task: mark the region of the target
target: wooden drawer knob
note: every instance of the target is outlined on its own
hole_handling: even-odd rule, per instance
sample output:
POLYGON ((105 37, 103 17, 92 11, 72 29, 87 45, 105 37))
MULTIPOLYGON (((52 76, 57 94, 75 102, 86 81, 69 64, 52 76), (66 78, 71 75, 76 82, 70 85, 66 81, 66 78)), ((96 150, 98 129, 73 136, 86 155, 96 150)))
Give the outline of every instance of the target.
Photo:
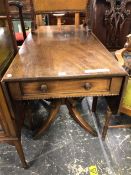
POLYGON ((40 89, 41 89, 42 92, 47 92, 48 89, 46 84, 42 84, 40 89))
POLYGON ((85 83, 84 89, 85 88, 86 90, 90 90, 92 86, 91 83, 85 83))

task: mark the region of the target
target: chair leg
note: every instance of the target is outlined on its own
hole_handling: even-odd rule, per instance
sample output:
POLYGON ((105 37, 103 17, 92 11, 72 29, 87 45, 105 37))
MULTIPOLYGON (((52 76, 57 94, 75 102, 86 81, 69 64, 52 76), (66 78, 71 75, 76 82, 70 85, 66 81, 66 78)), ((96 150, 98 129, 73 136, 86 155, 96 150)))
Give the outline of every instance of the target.
POLYGON ((36 139, 44 132, 48 129, 51 124, 51 122, 52 124, 55 119, 59 110, 61 103, 61 101, 56 101, 52 102, 51 106, 52 104, 52 110, 51 108, 50 114, 46 122, 44 122, 43 126, 39 129, 37 131, 34 136, 34 139, 36 139))
POLYGON ((111 119, 112 113, 109 107, 107 110, 105 121, 105 122, 102 133, 102 138, 104 141, 107 133, 107 131, 109 127, 109 123, 111 119))
POLYGON ((21 144, 21 140, 16 140, 15 139, 14 144, 19 156, 22 163, 23 168, 27 169, 28 167, 27 163, 26 163, 24 154, 23 149, 21 144))
POLYGON ((75 28, 78 28, 80 24, 80 13, 75 13, 75 28))

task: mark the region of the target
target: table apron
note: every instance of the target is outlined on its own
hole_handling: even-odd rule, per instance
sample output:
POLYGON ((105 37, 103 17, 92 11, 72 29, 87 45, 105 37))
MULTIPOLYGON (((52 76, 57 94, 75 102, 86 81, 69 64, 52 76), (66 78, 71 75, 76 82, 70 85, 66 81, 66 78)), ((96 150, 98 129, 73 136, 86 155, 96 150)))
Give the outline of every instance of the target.
POLYGON ((51 80, 31 81, 24 81, 12 82, 8 82, 8 88, 10 92, 12 98, 16 100, 22 100, 37 99, 41 99, 60 98, 75 97, 94 96, 106 96, 119 95, 120 90, 122 83, 123 77, 117 77, 109 78, 111 77, 107 78, 96 78, 86 79, 82 79, 74 80, 76 79, 68 80, 51 80))

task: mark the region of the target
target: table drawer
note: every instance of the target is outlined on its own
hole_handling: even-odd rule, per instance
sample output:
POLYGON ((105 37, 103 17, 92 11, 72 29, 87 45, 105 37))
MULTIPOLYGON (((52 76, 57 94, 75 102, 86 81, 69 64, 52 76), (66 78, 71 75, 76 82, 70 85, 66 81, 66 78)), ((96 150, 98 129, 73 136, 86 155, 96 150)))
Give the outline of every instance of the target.
POLYGON ((57 98, 70 97, 89 96, 114 95, 118 95, 119 93, 122 81, 123 78, 121 77, 119 78, 98 78, 70 80, 56 80, 36 81, 16 82, 7 84, 9 85, 9 87, 11 96, 15 99, 28 99, 47 98, 57 98))
POLYGON ((63 80, 51 81, 33 82, 21 83, 21 89, 23 94, 26 95, 36 94, 51 93, 78 93, 90 91, 89 92, 107 91, 109 90, 110 80, 111 79, 90 79, 88 80, 63 80))

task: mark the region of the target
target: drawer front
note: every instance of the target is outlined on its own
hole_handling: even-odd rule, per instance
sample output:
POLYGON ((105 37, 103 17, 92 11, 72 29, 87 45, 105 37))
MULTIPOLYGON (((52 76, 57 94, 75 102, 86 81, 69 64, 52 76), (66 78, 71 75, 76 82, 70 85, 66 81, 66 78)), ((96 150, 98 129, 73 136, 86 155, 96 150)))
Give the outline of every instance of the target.
POLYGON ((122 78, 101 78, 74 80, 53 80, 39 81, 19 82, 9 83, 8 86, 9 87, 11 96, 15 99, 27 99, 54 98, 74 97, 91 96, 114 95, 118 95, 121 87, 122 79, 124 78, 120 77, 122 78))
POLYGON ((97 92, 107 91, 109 90, 110 80, 111 79, 93 79, 89 80, 72 80, 74 81, 68 80, 51 81, 41 82, 33 82, 23 83, 21 84, 21 88, 23 95, 41 94, 46 93, 48 94, 53 93, 80 93, 93 92, 97 92))

